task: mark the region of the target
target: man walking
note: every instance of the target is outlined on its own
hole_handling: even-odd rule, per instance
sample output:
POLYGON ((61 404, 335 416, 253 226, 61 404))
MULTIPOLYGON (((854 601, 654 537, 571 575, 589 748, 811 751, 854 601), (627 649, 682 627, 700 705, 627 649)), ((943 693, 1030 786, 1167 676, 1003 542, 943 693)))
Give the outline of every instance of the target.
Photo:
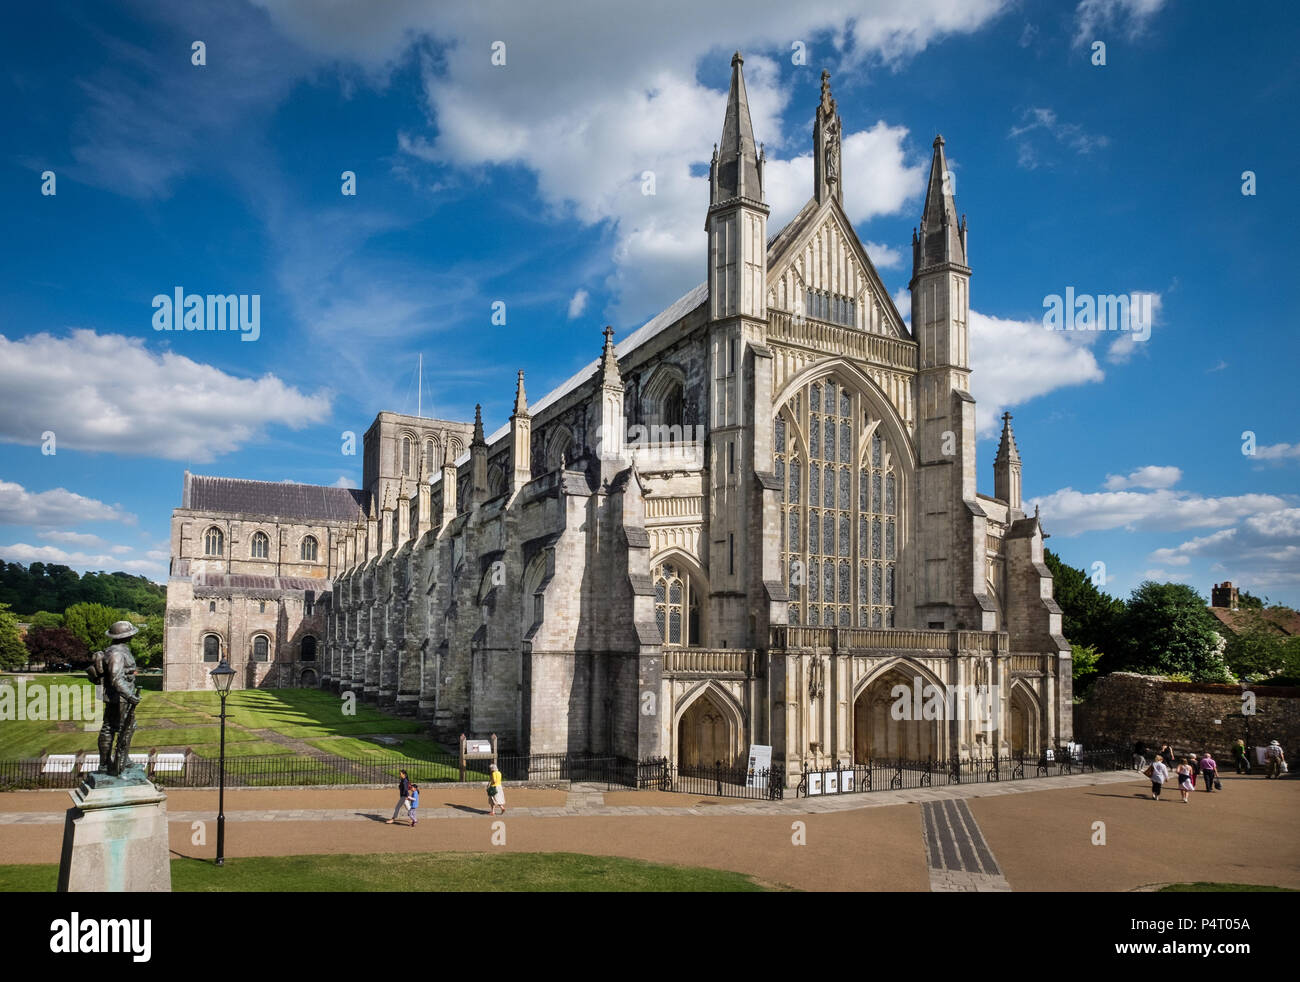
POLYGON ((1284 753, 1278 741, 1275 739, 1270 742, 1265 754, 1267 765, 1267 779, 1282 776, 1285 758, 1284 753))
POLYGON ((399 771, 399 800, 394 810, 392 818, 386 821, 386 824, 394 824, 404 806, 408 808, 409 815, 408 799, 410 795, 410 789, 411 785, 406 772, 404 769, 399 771))

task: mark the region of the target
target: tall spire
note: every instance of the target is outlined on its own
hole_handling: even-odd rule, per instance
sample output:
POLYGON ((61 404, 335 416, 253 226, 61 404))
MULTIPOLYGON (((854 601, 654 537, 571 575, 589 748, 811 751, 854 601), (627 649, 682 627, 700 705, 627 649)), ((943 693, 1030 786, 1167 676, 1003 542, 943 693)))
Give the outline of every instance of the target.
POLYGON ((1004 424, 999 445, 994 462, 1005 460, 1016 463, 1021 462, 1011 425, 1012 415, 1005 411, 1002 417, 1004 424))
POLYGON ((966 223, 964 215, 958 223, 951 177, 944 151, 945 140, 938 134, 934 140, 932 163, 921 222, 913 237, 914 261, 913 276, 926 268, 944 263, 953 263, 964 267, 968 266, 966 243, 966 223))
POLYGON ((471 446, 485 446, 486 444, 481 413, 481 404, 476 404, 474 427, 471 446))
POLYGON ((514 411, 514 415, 522 415, 527 413, 527 402, 524 384, 524 371, 519 369, 517 379, 517 385, 515 398, 514 411))
POLYGON ((760 159, 756 149, 742 70, 743 58, 738 50, 731 60, 732 72, 722 135, 711 170, 711 204, 715 205, 739 197, 759 202, 763 201, 762 177, 760 159))
POLYGON ((603 332, 605 339, 600 360, 599 370, 602 384, 621 386, 622 382, 617 360, 613 339, 614 333, 612 327, 607 325, 603 332))
POLYGON ((999 446, 994 462, 994 494, 995 498, 1006 501, 1011 509, 1019 510, 1021 506, 1022 463, 1019 455, 1011 425, 1012 415, 1007 411, 1002 418, 1004 423, 999 446))

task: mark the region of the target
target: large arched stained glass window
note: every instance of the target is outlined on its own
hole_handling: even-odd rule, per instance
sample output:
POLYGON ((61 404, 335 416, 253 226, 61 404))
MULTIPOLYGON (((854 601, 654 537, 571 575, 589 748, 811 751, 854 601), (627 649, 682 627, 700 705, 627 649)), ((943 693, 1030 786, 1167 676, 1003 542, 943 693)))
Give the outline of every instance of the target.
POLYGON ((650 570, 655 592, 655 613, 657 625, 665 645, 696 646, 702 645, 702 637, 699 594, 686 570, 679 564, 672 561, 664 561, 650 570))
POLYGON ((813 382, 783 405, 774 424, 775 469, 783 485, 782 562, 785 582, 790 592, 789 619, 790 625, 828 626, 893 627, 896 596, 897 557, 901 551, 897 471, 895 459, 861 395, 830 377, 813 382))

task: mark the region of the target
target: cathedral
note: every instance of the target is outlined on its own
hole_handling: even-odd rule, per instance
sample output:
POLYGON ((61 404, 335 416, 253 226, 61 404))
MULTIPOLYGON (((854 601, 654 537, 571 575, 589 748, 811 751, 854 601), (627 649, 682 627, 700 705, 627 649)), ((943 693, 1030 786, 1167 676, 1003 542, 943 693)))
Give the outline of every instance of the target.
POLYGON ((243 685, 323 685, 426 720, 439 739, 497 734, 504 752, 666 757, 680 765, 743 762, 751 745, 768 745, 793 786, 806 768, 884 758, 976 758, 1037 750, 1072 738, 1071 661, 1043 552, 1043 526, 1021 508, 1021 461, 1008 414, 993 465, 993 495, 977 493, 975 403, 970 393, 968 224, 955 210, 942 137, 935 138, 928 187, 914 240, 909 330, 842 208, 841 123, 825 72, 813 127, 814 177, 810 200, 784 228, 768 232, 763 153, 753 135, 740 54, 734 55, 723 128, 709 168, 706 281, 618 343, 607 327, 598 359, 568 381, 530 404, 520 371, 509 421, 488 435, 478 411, 472 424, 381 413, 365 436, 363 489, 353 490, 187 476, 182 507, 173 512, 165 686, 198 688, 219 657, 229 659, 243 685), (977 701, 929 699, 929 693, 979 693, 977 701))

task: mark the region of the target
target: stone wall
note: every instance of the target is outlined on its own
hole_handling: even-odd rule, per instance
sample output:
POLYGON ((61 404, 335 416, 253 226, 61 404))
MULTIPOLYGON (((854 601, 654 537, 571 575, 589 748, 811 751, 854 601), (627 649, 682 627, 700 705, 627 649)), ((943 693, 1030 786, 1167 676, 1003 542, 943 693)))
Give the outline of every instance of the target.
POLYGON ((1235 739, 1245 739, 1249 721, 1249 745, 1261 746, 1276 738, 1290 756, 1300 749, 1300 688, 1258 686, 1249 690, 1255 697, 1255 715, 1243 719, 1243 689, 1236 685, 1174 682, 1163 676, 1144 676, 1131 673, 1113 673, 1095 681, 1084 704, 1074 706, 1075 739, 1089 749, 1112 745, 1129 748, 1139 739, 1154 751, 1167 740, 1178 751, 1210 751, 1218 761, 1230 760, 1230 748, 1235 739))

